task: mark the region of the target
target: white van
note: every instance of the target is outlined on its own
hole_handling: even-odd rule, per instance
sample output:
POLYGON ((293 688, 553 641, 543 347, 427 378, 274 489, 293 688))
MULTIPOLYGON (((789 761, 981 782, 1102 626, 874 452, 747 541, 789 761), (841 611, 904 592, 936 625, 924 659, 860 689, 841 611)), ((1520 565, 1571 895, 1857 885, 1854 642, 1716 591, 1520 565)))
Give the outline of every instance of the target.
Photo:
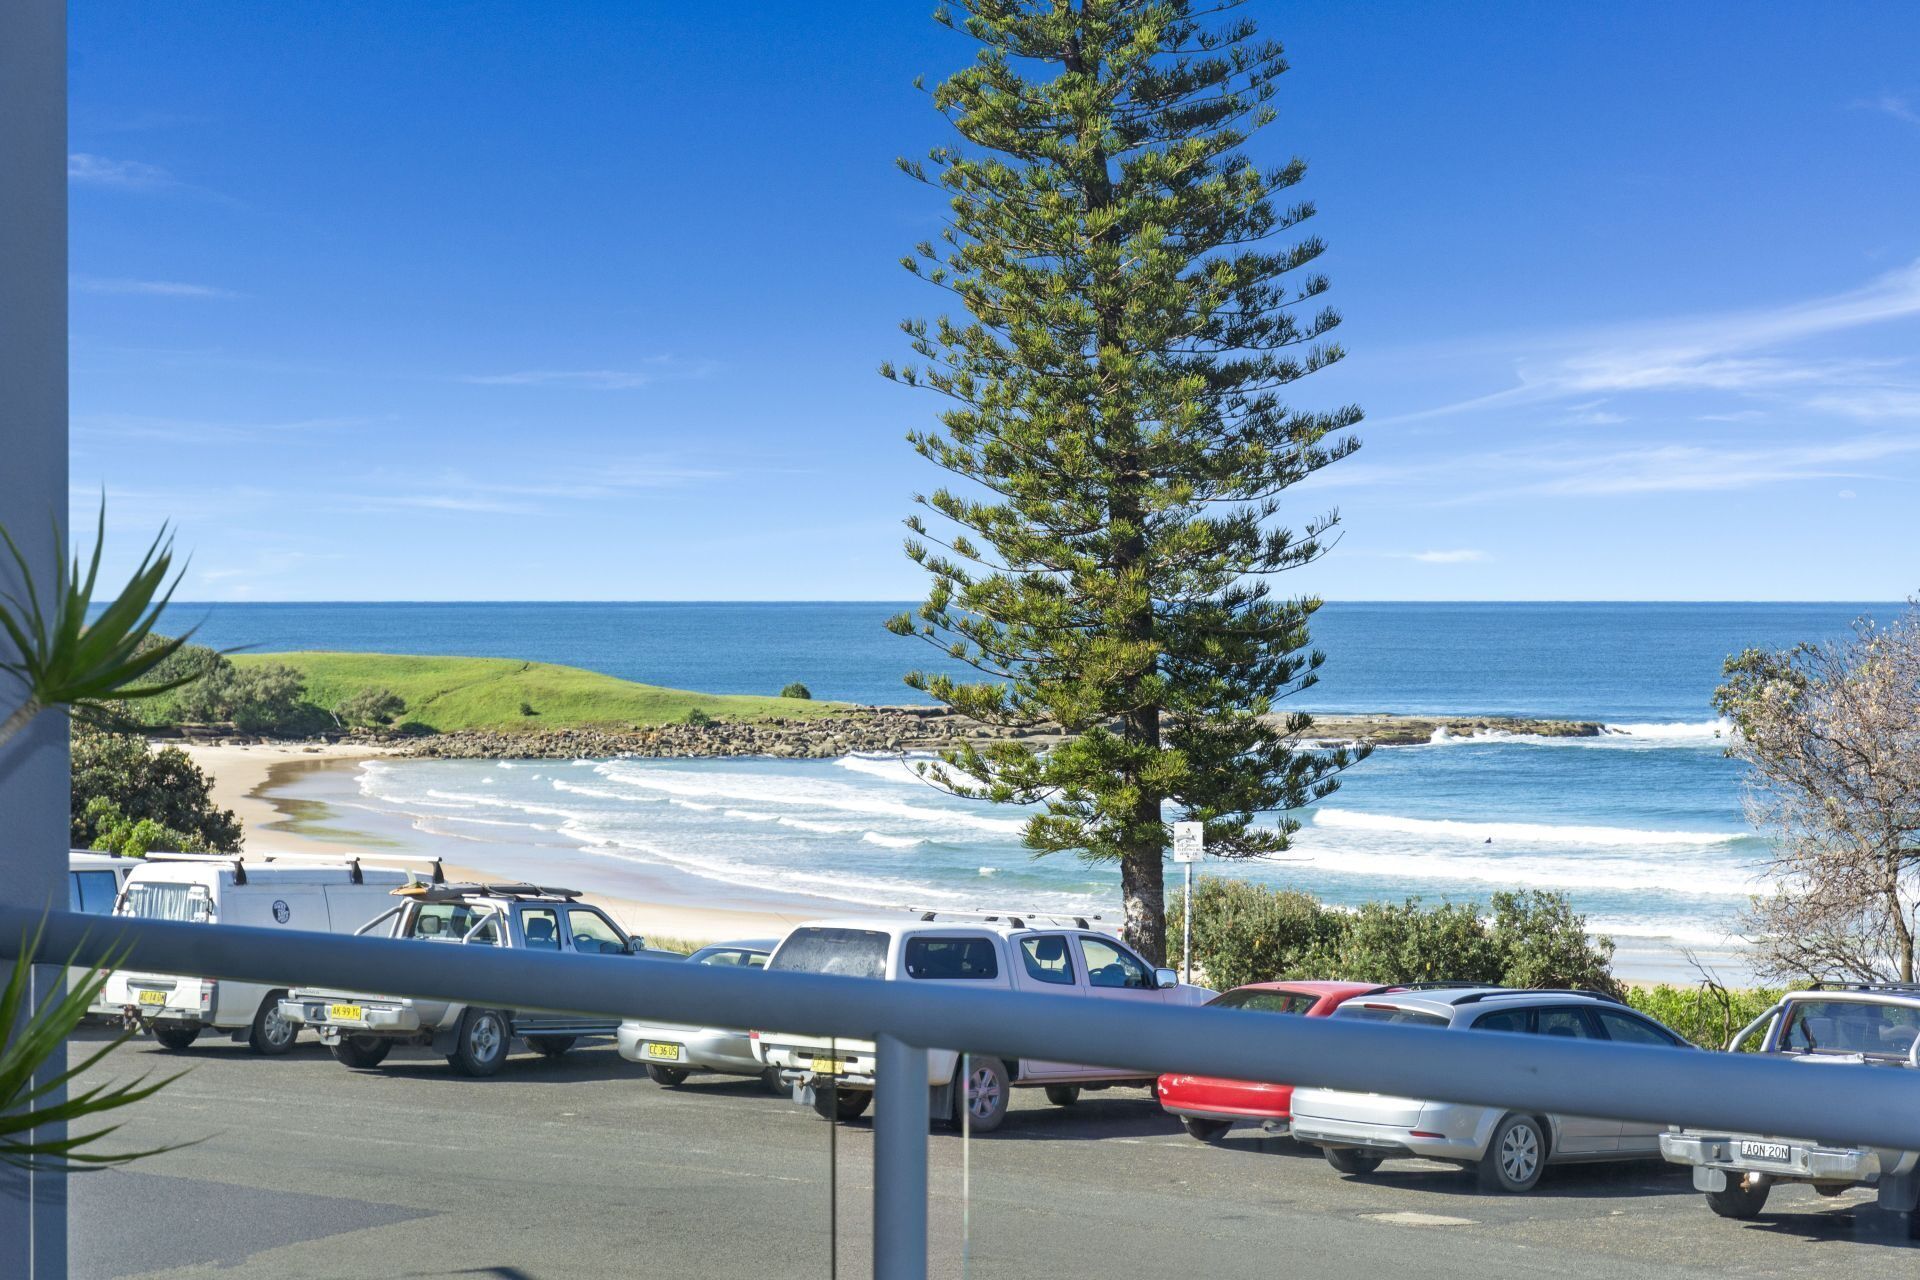
MULTIPOLYGON (((141 864, 138 859, 117 854, 72 848, 69 852, 69 911, 104 916, 113 913, 121 889, 131 870, 141 864)), ((97 999, 87 1012, 87 1020, 94 1021, 116 1015, 119 1010, 107 1007, 103 999, 97 999)), ((70 966, 66 985, 70 991, 92 976, 92 970, 70 966)))
MULTIPOLYGON (((362 864, 356 857, 332 862, 308 854, 287 862, 230 855, 152 854, 128 876, 115 913, 138 918, 349 934, 391 906, 391 890, 420 876, 399 868, 362 864)), ((265 1056, 286 1053, 293 1045, 298 1029, 280 1016, 279 1003, 288 991, 251 983, 119 969, 108 978, 102 1002, 148 1028, 167 1049, 186 1049, 208 1028, 226 1032, 265 1056)), ((439 864, 432 863, 431 879, 441 880, 439 864)))

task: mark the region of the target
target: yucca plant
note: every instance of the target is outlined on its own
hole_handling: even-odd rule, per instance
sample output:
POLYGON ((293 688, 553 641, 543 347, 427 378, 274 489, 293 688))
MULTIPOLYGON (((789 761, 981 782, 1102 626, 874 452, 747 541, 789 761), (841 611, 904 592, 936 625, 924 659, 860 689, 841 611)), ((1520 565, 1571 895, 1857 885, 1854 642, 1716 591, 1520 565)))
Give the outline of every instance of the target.
MULTIPOLYGON (((17 571, 18 590, 0 594, 0 629, 14 652, 0 660, 0 670, 23 685, 23 700, 0 723, 0 749, 43 711, 65 705, 77 720, 115 724, 112 702, 158 696, 197 678, 197 674, 145 683, 140 680, 181 647, 191 633, 172 639, 153 638, 153 629, 181 578, 173 571, 172 538, 163 526, 123 590, 90 624, 88 617, 104 544, 105 505, 103 501, 92 555, 83 575, 77 552, 68 567, 64 559, 44 602, 26 557, 3 526, 0 533, 17 571)), ((120 1165, 170 1148, 104 1154, 95 1147, 119 1129, 118 1123, 80 1133, 60 1128, 127 1107, 161 1090, 177 1075, 150 1082, 145 1074, 128 1083, 69 1088, 129 1037, 123 1035, 58 1073, 47 1074, 45 1065, 58 1059, 105 982, 104 972, 90 969, 60 1000, 32 1006, 32 972, 42 937, 38 931, 23 941, 0 995, 0 1165, 32 1170, 74 1172, 120 1165)))
POLYGON ((35 1138, 35 1133, 57 1123, 72 1124, 132 1105, 151 1096, 179 1077, 180 1072, 149 1083, 147 1073, 125 1083, 70 1089, 59 1102, 44 1101, 91 1069, 131 1037, 125 1033, 51 1078, 34 1079, 43 1064, 60 1054, 105 982, 104 971, 88 971, 87 977, 72 984, 62 999, 28 1011, 32 966, 41 941, 38 931, 21 946, 0 996, 0 1027, 6 1034, 0 1045, 0 1164, 43 1172, 80 1172, 116 1166, 175 1148, 165 1147, 127 1152, 102 1153, 93 1148, 121 1127, 116 1124, 54 1138, 35 1138))
POLYGON ((0 625, 16 654, 0 662, 0 670, 24 685, 24 699, 0 724, 0 746, 17 734, 44 709, 64 705, 75 718, 91 723, 117 723, 111 703, 163 695, 197 678, 196 673, 143 684, 139 681, 190 639, 192 628, 177 638, 153 639, 153 630, 183 576, 173 572, 172 536, 163 525, 122 592, 89 624, 87 615, 98 576, 104 540, 105 505, 103 501, 92 555, 83 576, 77 551, 69 566, 63 561, 44 603, 24 554, 3 526, 0 534, 14 562, 21 587, 16 592, 0 593, 0 625))

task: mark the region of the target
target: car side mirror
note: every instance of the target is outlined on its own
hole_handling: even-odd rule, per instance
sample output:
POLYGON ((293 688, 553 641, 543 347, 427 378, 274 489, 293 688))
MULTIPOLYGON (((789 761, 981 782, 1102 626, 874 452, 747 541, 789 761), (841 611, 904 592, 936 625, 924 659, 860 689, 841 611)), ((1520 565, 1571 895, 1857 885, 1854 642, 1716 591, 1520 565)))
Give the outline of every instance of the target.
POLYGON ((639 955, 645 953, 648 949, 645 939, 637 934, 628 937, 624 950, 627 955, 639 955))
POLYGON ((1179 973, 1169 968, 1159 968, 1154 971, 1155 985, 1157 989, 1169 989, 1180 985, 1179 973))

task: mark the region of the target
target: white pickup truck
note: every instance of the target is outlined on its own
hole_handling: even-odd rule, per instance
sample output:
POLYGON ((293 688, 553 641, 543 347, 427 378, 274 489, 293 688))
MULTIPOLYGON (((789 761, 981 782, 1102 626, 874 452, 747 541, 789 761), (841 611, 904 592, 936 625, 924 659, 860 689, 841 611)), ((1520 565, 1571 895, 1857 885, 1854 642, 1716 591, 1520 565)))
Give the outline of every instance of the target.
MULTIPOLYGON (((949 917, 929 912, 916 919, 844 919, 813 922, 792 930, 773 953, 766 970, 828 974, 917 983, 993 987, 1061 998, 1104 999, 1147 1005, 1201 1005, 1216 993, 1180 983, 1172 970, 1154 968, 1113 935, 1097 931, 1084 917, 1060 921, 1032 915, 949 917)), ((1013 1087, 1042 1087, 1055 1105, 1073 1105, 1084 1088, 1153 1087, 1153 1077, 1099 1066, 968 1054, 965 1082, 958 1079, 961 1053, 950 1049, 929 1050, 931 1117, 986 1133, 1001 1126, 1013 1087)), ((755 1031, 756 1053, 792 1087, 795 1097, 829 1119, 850 1119, 868 1109, 874 1084, 875 1047, 872 1042, 833 1039, 788 1031, 755 1031)))
MULTIPOLYGON (((1694 1184, 1717 1216, 1749 1220, 1762 1212, 1773 1185, 1801 1182, 1830 1197, 1860 1185, 1875 1188, 1877 1207, 1910 1236, 1920 1240, 1920 1153, 1885 1147, 1837 1145, 1806 1137, 1677 1128, 1661 1136, 1661 1152, 1669 1162, 1693 1166, 1694 1184)), ((1736 1052, 1753 1034, 1762 1035, 1758 1052, 1788 1056, 1818 1070, 1821 1064, 1920 1071, 1920 985, 1908 983, 1842 983, 1787 993, 1781 1002, 1734 1036, 1727 1048, 1736 1052)), ((1845 1087, 1838 1075, 1830 1087, 1845 1087)))

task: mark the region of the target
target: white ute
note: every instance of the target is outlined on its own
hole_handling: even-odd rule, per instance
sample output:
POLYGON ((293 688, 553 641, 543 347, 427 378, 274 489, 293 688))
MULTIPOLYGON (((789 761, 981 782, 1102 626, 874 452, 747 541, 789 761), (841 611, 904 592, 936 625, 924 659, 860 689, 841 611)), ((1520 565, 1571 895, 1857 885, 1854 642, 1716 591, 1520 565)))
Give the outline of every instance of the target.
MULTIPOLYGON (((1661 1136, 1661 1152, 1669 1162, 1692 1166, 1694 1184, 1717 1216, 1749 1220, 1761 1214, 1774 1184, 1803 1183, 1830 1197, 1854 1187, 1873 1187, 1878 1208, 1910 1236, 1920 1240, 1920 1153, 1888 1147, 1835 1145, 1812 1137, 1676 1128, 1661 1136)), ((1920 984, 1884 983, 1823 983, 1811 990, 1793 991, 1732 1038, 1727 1049, 1734 1052, 1755 1033, 1763 1035, 1757 1051, 1807 1063, 1813 1071, 1825 1064, 1920 1072, 1920 984)), ((1837 1072, 1828 1088, 1845 1087, 1837 1072)))
MULTIPOLYGON (((767 971, 809 972, 918 983, 996 988, 1064 998, 1103 999, 1147 1005, 1200 1005, 1215 993, 1179 982, 1173 970, 1154 968, 1117 938, 1096 930, 1085 917, 1058 919, 1032 914, 966 917, 930 912, 915 919, 835 919, 804 924, 787 935, 767 964, 767 971)), ((1006 1115, 1011 1087, 1042 1087, 1055 1105, 1073 1105, 1084 1088, 1102 1089, 1116 1085, 1152 1088, 1153 1076, 1089 1065, 969 1055, 964 1090, 956 1079, 962 1054, 952 1049, 929 1050, 930 1110, 932 1117, 982 1133, 998 1128, 1006 1115)), ((867 1041, 838 1040, 786 1031, 756 1031, 757 1052, 793 1088, 794 1096, 827 1118, 850 1119, 868 1109, 874 1084, 875 1045, 867 1041)))
MULTIPOLYGON (((329 862, 308 854, 284 862, 262 857, 154 853, 128 873, 115 914, 143 919, 350 934, 390 904, 389 892, 410 880, 410 871, 347 859, 329 862)), ((291 1050, 298 1030, 281 1017, 278 1004, 287 991, 261 984, 122 969, 109 975, 99 1005, 145 1027, 168 1049, 186 1049, 207 1029, 226 1032, 262 1055, 279 1055, 291 1050)))
MULTIPOLYGON (((429 1045, 461 1073, 478 1078, 500 1070, 515 1037, 548 1058, 559 1058, 584 1037, 613 1037, 620 1027, 618 1018, 543 1010, 488 1008, 460 1002, 321 988, 299 988, 280 1003, 281 1015, 292 1025, 313 1027, 341 1064, 364 1071, 379 1067, 396 1044, 429 1045)), ((584 955, 654 957, 640 935, 631 935, 574 890, 515 883, 436 883, 407 885, 392 891, 402 899, 362 926, 359 933, 440 945, 483 946, 584 955)))

